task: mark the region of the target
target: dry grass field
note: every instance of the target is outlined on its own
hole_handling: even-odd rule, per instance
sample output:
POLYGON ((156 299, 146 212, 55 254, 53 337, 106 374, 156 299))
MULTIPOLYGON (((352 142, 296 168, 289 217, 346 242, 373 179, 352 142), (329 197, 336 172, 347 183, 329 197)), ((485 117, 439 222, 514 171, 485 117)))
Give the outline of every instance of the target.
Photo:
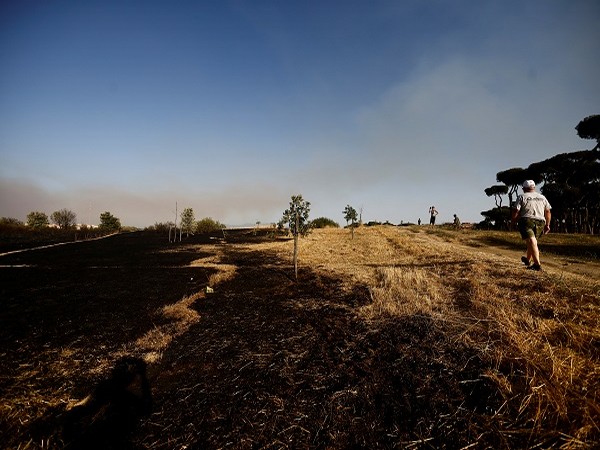
POLYGON ((196 236, 176 245, 143 233, 114 236, 103 240, 0 256, 2 307, 0 317, 0 445, 6 449, 111 448, 152 449, 265 448, 558 448, 579 449, 600 447, 600 247, 598 237, 546 235, 540 243, 544 272, 526 271, 519 260, 523 246, 516 234, 405 227, 359 227, 351 240, 348 229, 319 229, 300 241, 300 278, 295 281, 291 261, 293 241, 240 231, 218 236, 196 236), (122 367, 131 377, 120 376, 122 367))

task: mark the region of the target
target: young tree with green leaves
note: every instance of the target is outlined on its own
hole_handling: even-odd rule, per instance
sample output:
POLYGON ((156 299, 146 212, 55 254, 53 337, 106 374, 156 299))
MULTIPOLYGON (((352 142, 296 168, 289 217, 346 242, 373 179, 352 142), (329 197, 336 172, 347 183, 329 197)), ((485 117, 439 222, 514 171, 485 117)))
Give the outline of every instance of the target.
POLYGON ((51 221, 56 224, 59 228, 63 229, 67 229, 76 226, 76 214, 70 210, 66 209, 61 209, 61 210, 53 212, 50 217, 51 221))
POLYGON ((35 228, 41 228, 49 226, 49 220, 47 214, 42 212, 35 211, 28 213, 26 223, 28 227, 35 228))
POLYGON ((292 233, 294 240, 294 250, 293 259, 296 281, 298 277, 298 240, 299 236, 306 236, 310 231, 309 213, 310 211, 310 202, 305 201, 302 197, 302 195, 296 195, 291 197, 289 208, 284 211, 281 223, 287 223, 290 231, 292 233))
POLYGON ((354 234, 355 223, 358 217, 357 211, 352 207, 349 205, 347 205, 343 212, 344 213, 344 217, 347 223, 347 227, 349 222, 350 222, 351 234, 353 240, 354 234))
POLYGON ((195 219, 194 212, 192 208, 185 208, 180 216, 180 226, 182 231, 186 232, 186 236, 189 237, 190 231, 193 235, 193 231, 195 226, 195 219))

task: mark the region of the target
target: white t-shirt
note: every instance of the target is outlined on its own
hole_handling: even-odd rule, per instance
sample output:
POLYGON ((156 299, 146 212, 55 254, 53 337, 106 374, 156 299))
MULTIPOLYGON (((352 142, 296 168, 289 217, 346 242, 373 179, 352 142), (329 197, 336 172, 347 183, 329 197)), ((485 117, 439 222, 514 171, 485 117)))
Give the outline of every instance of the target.
POLYGON ((523 218, 528 218, 545 221, 544 211, 552 208, 545 196, 535 191, 525 192, 518 197, 515 207, 519 212, 519 216, 523 218))

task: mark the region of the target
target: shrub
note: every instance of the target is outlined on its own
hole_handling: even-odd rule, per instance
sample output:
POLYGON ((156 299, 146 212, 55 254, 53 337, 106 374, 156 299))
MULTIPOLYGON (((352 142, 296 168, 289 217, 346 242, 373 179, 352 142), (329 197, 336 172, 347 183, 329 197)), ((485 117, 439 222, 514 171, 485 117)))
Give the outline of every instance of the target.
POLYGON ((314 219, 311 224, 312 229, 313 228, 325 228, 330 227, 335 228, 339 228, 339 224, 334 221, 334 220, 324 217, 320 217, 315 219, 314 219))
POLYGON ((200 220, 196 222, 196 233, 206 233, 220 230, 227 227, 226 226, 215 220, 209 217, 200 220))
POLYGON ((6 217, 2 217, 1 219, 0 217, 0 225, 4 226, 8 226, 21 227, 24 225, 23 222, 15 218, 6 217))
POLYGON ((153 225, 146 228, 145 230, 148 231, 162 233, 168 233, 171 228, 175 226, 173 222, 158 222, 153 225))

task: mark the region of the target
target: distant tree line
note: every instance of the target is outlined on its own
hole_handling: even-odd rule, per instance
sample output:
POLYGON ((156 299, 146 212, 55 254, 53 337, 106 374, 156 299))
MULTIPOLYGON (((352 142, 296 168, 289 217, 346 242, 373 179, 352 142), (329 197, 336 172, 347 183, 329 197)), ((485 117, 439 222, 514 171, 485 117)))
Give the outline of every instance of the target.
POLYGON ((33 211, 27 214, 26 223, 14 218, 4 217, 0 218, 0 234, 6 239, 4 243, 27 242, 50 243, 84 240, 103 236, 109 234, 120 232, 122 228, 120 221, 109 212, 105 212, 100 215, 100 226, 94 226, 76 223, 76 214, 68 209, 62 209, 54 212, 48 216, 45 212, 33 211))
POLYGON ((582 120, 575 128, 579 137, 586 139, 593 139, 597 142, 593 149, 559 154, 543 161, 530 164, 527 168, 513 168, 496 173, 496 180, 502 184, 489 187, 484 191, 488 197, 494 197, 496 208, 480 213, 486 218, 480 225, 498 229, 508 228, 510 221, 510 210, 520 193, 519 189, 524 180, 531 179, 541 186, 540 191, 547 197, 552 207, 552 218, 551 231, 556 232, 569 232, 595 234, 600 233, 600 115, 592 115, 582 120), (503 201, 506 196, 508 203, 503 201))
POLYGON ((100 223, 98 227, 76 223, 76 215, 73 211, 66 209, 60 209, 62 210, 54 211, 49 217, 46 213, 38 211, 33 211, 27 214, 25 223, 17 219, 4 217, 0 218, 0 224, 5 226, 22 227, 38 230, 53 226, 62 230, 77 229, 90 229, 97 228, 103 231, 113 232, 117 232, 121 230, 121 225, 120 220, 109 212, 105 212, 100 215, 100 223))
MULTIPOLYGON (((180 221, 177 227, 181 232, 187 236, 197 233, 207 233, 221 230, 226 228, 226 226, 218 221, 208 217, 199 220, 195 220, 194 212, 192 208, 185 208, 180 217, 180 221)), ((168 233, 176 227, 175 223, 171 221, 165 222, 157 222, 153 225, 146 228, 145 230, 162 233, 168 233)))

